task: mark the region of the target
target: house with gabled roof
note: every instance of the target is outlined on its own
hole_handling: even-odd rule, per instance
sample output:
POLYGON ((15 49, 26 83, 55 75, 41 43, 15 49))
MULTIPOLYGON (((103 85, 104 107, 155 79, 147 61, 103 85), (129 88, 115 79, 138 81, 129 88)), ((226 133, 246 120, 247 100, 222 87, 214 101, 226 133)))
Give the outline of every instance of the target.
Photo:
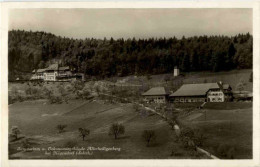
POLYGON ((165 89, 164 87, 154 87, 150 89, 141 95, 144 97, 144 101, 146 101, 148 103, 165 103, 167 99, 168 94, 165 89))
POLYGON ((180 87, 176 92, 172 93, 169 97, 171 102, 223 102, 228 100, 229 98, 229 94, 231 91, 231 87, 227 84, 224 85, 220 82, 216 83, 209 83, 189 84, 185 84, 180 87))

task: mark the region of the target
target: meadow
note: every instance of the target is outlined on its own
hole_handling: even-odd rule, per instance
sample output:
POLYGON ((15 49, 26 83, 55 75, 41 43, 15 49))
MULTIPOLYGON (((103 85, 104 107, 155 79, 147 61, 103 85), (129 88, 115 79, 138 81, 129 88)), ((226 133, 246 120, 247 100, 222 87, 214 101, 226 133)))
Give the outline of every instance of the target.
MULTIPOLYGON (((233 70, 235 71, 213 73, 209 72, 185 73, 185 75, 174 77, 170 74, 166 74, 147 76, 114 77, 103 80, 86 82, 79 91, 78 85, 69 83, 42 83, 42 85, 34 85, 26 83, 10 83, 8 88, 9 96, 17 99, 9 104, 9 131, 13 126, 17 126, 21 131, 21 139, 17 141, 13 141, 10 137, 9 152, 10 159, 26 159, 30 158, 35 159, 59 159, 63 158, 76 159, 88 158, 99 159, 129 158, 136 159, 163 159, 208 158, 197 153, 183 148, 182 144, 176 141, 176 137, 173 131, 167 122, 155 114, 144 114, 142 108, 139 113, 131 103, 123 102, 103 94, 109 94, 138 101, 142 100, 141 94, 151 87, 158 86, 165 86, 170 92, 175 90, 184 83, 192 83, 215 82, 219 81, 230 84, 235 91, 237 83, 243 80, 245 83, 244 90, 252 91, 252 82, 248 82, 252 70, 233 70), (27 151, 25 152, 17 150, 17 147, 22 147, 26 139, 31 147, 82 147, 86 148, 91 147, 116 147, 121 148, 121 152, 115 151, 96 151, 91 155, 63 156, 43 154, 44 152, 27 151), (125 134, 116 139, 108 135, 109 127, 116 122, 122 123, 125 127, 125 134), (142 138, 143 130, 154 130, 157 137, 155 143, 147 148, 145 142, 142 138), (83 142, 79 135, 78 128, 86 128, 90 130, 90 134, 83 142), (46 94, 51 91, 56 96, 61 97, 61 103, 51 103, 46 94), (87 95, 91 94, 92 98, 90 99, 79 96, 78 92, 85 92, 81 90, 87 90, 87 95), (66 125, 65 131, 58 134, 57 125, 66 125), (63 99, 68 98, 68 103, 63 99)), ((225 152, 235 152, 233 157, 239 159, 252 158, 252 102, 226 102, 224 103, 208 103, 200 110, 196 108, 202 103, 180 103, 172 105, 177 112, 182 116, 181 120, 186 126, 198 129, 202 132, 206 138, 202 148, 221 158, 228 158, 225 152)))
POLYGON ((230 102, 228 103, 207 103, 202 110, 198 110, 190 115, 182 119, 185 126, 191 127, 195 129, 199 129, 204 135, 205 139, 202 148, 219 157, 220 158, 228 159, 232 158, 237 159, 252 159, 252 147, 253 149, 252 140, 252 103, 246 102, 230 102), (232 153, 232 156, 227 155, 232 153))
POLYGON ((166 121, 162 120, 159 116, 140 113, 135 111, 132 104, 128 103, 123 104, 119 103, 111 104, 106 104, 102 101, 98 100, 90 101, 73 100, 66 104, 49 104, 43 100, 34 101, 18 102, 9 106, 9 128, 16 126, 20 128, 23 138, 17 141, 10 141, 9 148, 9 155, 11 159, 174 159, 197 158, 208 158, 196 152, 184 149, 181 143, 175 142, 175 134, 166 121), (85 147, 83 148, 93 147, 120 148, 120 151, 92 151, 92 155, 68 155, 64 156, 56 155, 49 155, 42 151, 17 151, 17 148, 23 146, 23 140, 27 140, 31 147, 47 148, 52 147, 60 148, 73 147, 85 147), (118 139, 114 139, 113 136, 109 136, 108 132, 110 125, 115 122, 119 122, 125 126, 125 134, 121 135, 118 139), (146 143, 142 138, 142 134, 143 130, 154 130, 156 134, 156 140, 147 148, 146 143), (86 137, 84 142, 79 135, 78 128, 88 128, 90 131, 90 135, 86 137), (56 126, 59 124, 66 124, 65 132, 58 133, 56 126), (174 155, 171 154, 174 149, 174 155))

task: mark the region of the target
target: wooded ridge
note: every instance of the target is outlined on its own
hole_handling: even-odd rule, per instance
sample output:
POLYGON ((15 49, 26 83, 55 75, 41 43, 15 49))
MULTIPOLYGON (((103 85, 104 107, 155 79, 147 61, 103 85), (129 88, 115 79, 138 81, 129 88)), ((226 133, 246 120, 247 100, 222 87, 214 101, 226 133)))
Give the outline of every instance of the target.
POLYGON ((8 35, 8 51, 9 79, 19 76, 24 72, 30 72, 36 68, 44 68, 53 63, 58 62, 62 65, 68 65, 74 68, 79 72, 87 74, 85 75, 106 77, 118 75, 122 76, 131 75, 137 75, 156 74, 172 72, 175 65, 180 68, 180 70, 185 72, 194 71, 217 71, 248 68, 252 68, 252 59, 253 37, 249 33, 245 34, 240 34, 231 37, 225 36, 206 36, 182 37, 180 40, 175 37, 168 38, 130 39, 105 39, 96 39, 92 38, 80 39, 75 39, 57 36, 50 33, 42 32, 37 32, 18 30, 11 30, 8 35))

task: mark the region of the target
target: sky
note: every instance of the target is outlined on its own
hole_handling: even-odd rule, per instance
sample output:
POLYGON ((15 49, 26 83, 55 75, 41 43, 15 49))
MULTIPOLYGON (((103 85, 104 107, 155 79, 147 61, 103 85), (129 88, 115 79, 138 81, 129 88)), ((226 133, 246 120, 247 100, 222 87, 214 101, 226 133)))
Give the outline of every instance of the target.
POLYGON ((43 31, 52 33, 64 37, 84 39, 87 38, 98 38, 102 39, 105 37, 108 39, 112 37, 116 39, 119 38, 148 38, 152 37, 156 38, 165 37, 175 37, 180 38, 183 36, 187 37, 205 35, 224 35, 231 36, 240 33, 252 33, 253 12, 252 9, 241 8, 233 9, 224 8, 220 9, 200 9, 196 8, 176 9, 155 9, 13 9, 9 11, 9 30, 17 29, 30 31, 43 31))

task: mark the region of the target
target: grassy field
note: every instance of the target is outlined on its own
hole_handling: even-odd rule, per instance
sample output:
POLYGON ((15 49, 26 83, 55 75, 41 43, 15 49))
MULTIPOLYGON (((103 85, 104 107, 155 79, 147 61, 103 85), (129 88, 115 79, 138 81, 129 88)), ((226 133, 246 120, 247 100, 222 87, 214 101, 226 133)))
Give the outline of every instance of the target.
POLYGON ((118 158, 125 159, 167 159, 208 158, 193 151, 185 150, 181 143, 175 142, 175 136, 169 125, 157 115, 144 116, 143 114, 134 111, 132 104, 105 104, 101 101, 84 101, 78 100, 70 101, 69 104, 49 104, 42 100, 36 101, 18 102, 9 106, 9 129, 13 126, 18 126, 25 137, 30 142, 30 147, 45 148, 54 147, 58 148, 65 147, 85 147, 83 148, 93 147, 120 148, 120 151, 91 151, 93 155, 65 155, 65 156, 45 154, 45 151, 33 151, 21 152, 17 151, 17 147, 22 146, 23 139, 10 142, 9 149, 10 158, 15 159, 36 159, 40 158, 47 159, 110 159, 118 158), (111 136, 108 135, 109 126, 115 122, 123 123, 126 133, 116 140, 111 136), (143 130, 154 130, 157 136, 156 141, 150 147, 146 147, 146 143, 142 138, 142 134, 143 130), (78 128, 89 128, 90 134, 84 142, 79 136, 78 128), (63 133, 58 133, 56 126, 59 124, 66 124, 67 127, 63 133), (170 156, 173 149, 175 153, 174 156, 170 156))
POLYGON ((206 138, 202 148, 221 158, 228 158, 221 152, 227 152, 232 148, 234 148, 234 159, 252 159, 252 103, 238 102, 234 102, 232 103, 210 103, 205 105, 204 109, 193 113, 183 119, 185 125, 194 128, 201 130, 206 138))
POLYGON ((173 74, 173 73, 166 74, 152 75, 148 77, 146 76, 140 76, 114 77, 110 78, 107 80, 114 82, 120 82, 122 85, 127 84, 139 85, 147 89, 150 87, 157 86, 163 86, 167 87, 171 89, 175 87, 179 87, 184 83, 188 84, 193 83, 203 83, 207 82, 208 83, 222 81, 223 83, 227 83, 231 85, 232 89, 235 90, 238 83, 242 80, 244 81, 245 85, 244 89, 247 91, 252 91, 252 84, 249 80, 252 69, 247 69, 243 70, 237 70, 218 72, 207 72, 209 71, 201 72, 195 72, 183 73, 184 76, 175 77, 174 79, 173 74), (169 81, 166 81, 165 78, 168 78, 169 81))

